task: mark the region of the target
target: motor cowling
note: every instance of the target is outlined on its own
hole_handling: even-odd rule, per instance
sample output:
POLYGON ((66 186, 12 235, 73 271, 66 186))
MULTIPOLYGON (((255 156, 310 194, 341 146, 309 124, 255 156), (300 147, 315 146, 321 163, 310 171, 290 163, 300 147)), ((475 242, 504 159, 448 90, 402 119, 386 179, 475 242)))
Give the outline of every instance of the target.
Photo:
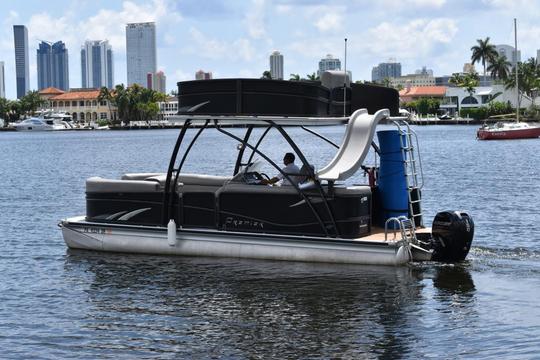
POLYGON ((432 243, 433 251, 432 260, 444 262, 457 262, 465 259, 470 249, 474 233, 474 223, 472 219, 467 213, 458 211, 444 211, 436 214, 432 226, 432 243))

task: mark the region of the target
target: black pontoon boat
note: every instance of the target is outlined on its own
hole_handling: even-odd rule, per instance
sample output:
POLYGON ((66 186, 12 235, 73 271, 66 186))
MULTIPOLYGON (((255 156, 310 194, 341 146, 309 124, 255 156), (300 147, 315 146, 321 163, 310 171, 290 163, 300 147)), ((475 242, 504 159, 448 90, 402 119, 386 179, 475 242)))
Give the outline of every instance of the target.
POLYGON ((460 261, 466 257, 471 245, 474 228, 472 220, 466 213, 445 211, 436 215, 432 230, 423 226, 421 207, 422 172, 416 135, 403 119, 392 117, 398 110, 395 90, 355 84, 345 89, 331 85, 341 81, 330 74, 322 84, 248 79, 179 82, 180 111, 175 120, 183 124, 166 173, 125 174, 120 180, 89 178, 86 183, 87 214, 83 216, 62 220, 60 224, 66 244, 72 248, 135 253, 252 258, 299 261, 394 265, 420 260, 460 261), (233 174, 225 176, 183 173, 183 168, 188 155, 201 133, 210 127, 240 144, 233 174), (327 166, 317 171, 288 133, 288 126, 298 126, 336 148, 336 154, 327 166), (271 129, 275 129, 295 152, 302 167, 301 174, 287 174, 258 147, 271 129), (265 175, 259 172, 256 157, 264 160, 292 182, 292 186, 274 186, 260 185, 265 175), (336 145, 307 126, 344 124, 343 144, 336 145), (369 181, 366 185, 345 185, 345 181, 360 171, 367 172, 369 181), (380 157, 380 166, 367 166, 363 163, 371 147, 380 157), (378 146, 374 141, 376 126, 382 121, 395 123, 395 130, 378 131, 378 146), (226 128, 232 125, 241 125, 245 130, 242 137, 226 128), (254 138, 254 127, 265 127, 261 135, 254 138), (187 131, 195 131, 193 139, 185 144, 187 131), (290 176, 298 176, 302 180, 297 183, 290 176))

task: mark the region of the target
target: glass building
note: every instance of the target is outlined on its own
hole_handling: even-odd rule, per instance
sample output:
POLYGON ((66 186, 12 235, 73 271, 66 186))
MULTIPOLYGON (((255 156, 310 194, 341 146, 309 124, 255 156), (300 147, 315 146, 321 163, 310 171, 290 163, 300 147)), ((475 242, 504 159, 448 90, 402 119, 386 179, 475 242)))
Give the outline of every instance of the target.
POLYGON ((29 81, 29 59, 28 36, 27 28, 23 25, 13 25, 14 35, 15 62, 16 76, 17 98, 20 98, 25 95, 30 90, 29 81))
POLYGON ((132 23, 126 25, 126 44, 127 66, 127 78, 128 86, 136 83, 144 87, 147 85, 147 73, 155 74, 157 66, 156 39, 156 27, 154 22, 148 22, 146 23, 132 23))
POLYGON ((68 51, 64 43, 61 40, 54 43, 43 41, 39 44, 37 51, 37 63, 38 85, 38 91, 50 87, 54 87, 65 91, 69 90, 69 70, 68 51))
POLYGON ((284 73, 283 66, 284 61, 283 56, 279 51, 273 51, 269 58, 270 71, 272 79, 277 79, 282 80, 283 78, 284 73))
POLYGON ((318 75, 321 76, 324 71, 333 70, 341 70, 341 62, 338 58, 334 58, 331 54, 327 54, 326 57, 320 60, 319 63, 318 75))
POLYGON ((81 70, 82 88, 100 88, 104 86, 112 90, 114 83, 113 53, 112 49, 107 40, 106 41, 98 40, 96 41, 86 41, 81 50, 81 70))
POLYGON ((4 98, 6 97, 5 90, 5 81, 4 62, 2 61, 0 61, 0 98, 4 98))

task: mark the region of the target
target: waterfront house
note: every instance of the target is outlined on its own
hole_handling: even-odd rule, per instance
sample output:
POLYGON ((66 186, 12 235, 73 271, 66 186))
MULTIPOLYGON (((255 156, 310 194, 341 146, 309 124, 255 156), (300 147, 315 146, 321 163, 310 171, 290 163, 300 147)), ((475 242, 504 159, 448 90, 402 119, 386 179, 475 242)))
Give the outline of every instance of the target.
POLYGON ((169 120, 170 117, 177 114, 178 112, 178 98, 174 96, 170 96, 163 102, 158 102, 159 110, 158 116, 158 120, 169 120))
POLYGON ((401 103, 405 103, 418 100, 422 98, 431 98, 438 99, 442 100, 446 93, 447 87, 443 86, 409 86, 399 91, 400 101, 401 103))
POLYGON ((117 119, 117 108, 111 105, 110 108, 107 100, 98 101, 100 89, 71 89, 65 92, 61 90, 53 88, 47 88, 40 91, 39 93, 42 98, 48 101, 44 108, 50 109, 56 112, 69 113, 72 117, 73 121, 80 122, 95 122, 99 120, 106 120, 113 121, 117 119))
MULTIPOLYGON (((456 87, 448 87, 439 108, 445 111, 450 115, 455 115, 460 109, 471 108, 476 108, 489 105, 490 100, 507 103, 509 102, 514 108, 517 106, 516 93, 514 89, 505 89, 504 85, 498 84, 497 85, 476 87, 474 93, 470 94, 464 88, 456 87)), ((529 107, 533 102, 533 100, 526 96, 522 96, 520 107, 525 108, 529 107)))

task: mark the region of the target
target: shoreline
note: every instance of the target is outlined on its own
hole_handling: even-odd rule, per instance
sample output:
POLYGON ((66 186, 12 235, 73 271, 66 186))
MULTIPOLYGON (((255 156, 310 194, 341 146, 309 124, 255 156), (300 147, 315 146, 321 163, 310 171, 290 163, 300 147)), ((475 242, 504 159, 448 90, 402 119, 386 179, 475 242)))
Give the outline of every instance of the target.
MULTIPOLYGON (((424 126, 433 125, 481 125, 486 123, 491 124, 499 122, 507 122, 516 121, 513 119, 485 119, 481 120, 469 119, 431 119, 408 120, 408 123, 412 125, 424 126)), ((74 128, 70 129, 54 130, 52 131, 101 131, 112 130, 116 131, 123 130, 152 130, 175 129, 181 129, 183 125, 177 124, 179 125, 141 125, 119 126, 114 126, 107 129, 74 128)), ((5 127, 0 128, 0 132, 15 132, 16 128, 5 127)), ((519 122, 534 123, 538 123, 538 120, 526 119, 519 122)), ((244 125, 240 126, 236 125, 229 125, 221 127, 244 127, 244 125)), ((201 127, 198 125, 190 127, 195 128, 201 127)), ((213 125, 209 125, 208 127, 213 127, 213 125)))

